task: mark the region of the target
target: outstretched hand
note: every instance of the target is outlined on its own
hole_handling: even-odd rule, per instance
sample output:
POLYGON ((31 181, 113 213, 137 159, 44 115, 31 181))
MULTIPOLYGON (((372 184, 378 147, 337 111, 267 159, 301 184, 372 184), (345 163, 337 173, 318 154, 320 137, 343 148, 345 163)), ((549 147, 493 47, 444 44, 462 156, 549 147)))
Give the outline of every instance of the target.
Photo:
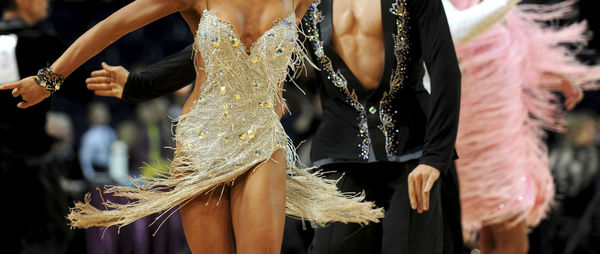
POLYGON ((411 208, 418 211, 418 214, 429 210, 430 192, 434 184, 440 175, 440 171, 433 167, 427 165, 421 164, 414 169, 408 176, 408 190, 411 208))
POLYGON ((12 96, 15 97, 21 96, 22 101, 17 104, 17 107, 22 108, 26 108, 36 104, 42 101, 51 95, 50 92, 45 91, 42 87, 35 82, 33 76, 31 76, 18 81, 19 82, 5 84, 0 86, 0 90, 7 90, 12 89, 12 96))
POLYGON ((563 78, 561 84, 560 89, 562 93, 565 97, 566 99, 564 103, 565 106, 567 110, 570 110, 574 108, 583 98, 583 93, 580 87, 577 86, 572 82, 565 78, 563 78))
POLYGON ((102 67, 103 69, 92 72, 90 78, 86 79, 87 87, 90 90, 94 91, 95 94, 101 96, 115 97, 120 99, 122 96, 123 90, 128 78, 129 74, 128 70, 121 66, 111 66, 103 62, 102 67))
POLYGON ((564 95, 565 99, 564 105, 567 110, 573 109, 583 98, 583 94, 582 89, 572 82, 568 77, 561 75, 547 72, 542 75, 542 81, 545 87, 551 89, 558 90, 564 95))

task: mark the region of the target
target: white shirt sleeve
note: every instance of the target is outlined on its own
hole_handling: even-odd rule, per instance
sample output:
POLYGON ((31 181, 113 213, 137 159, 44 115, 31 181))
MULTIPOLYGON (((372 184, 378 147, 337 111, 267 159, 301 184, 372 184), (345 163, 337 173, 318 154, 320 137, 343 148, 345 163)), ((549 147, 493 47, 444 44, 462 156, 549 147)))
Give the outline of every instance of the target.
POLYGON ((0 84, 15 82, 20 80, 20 76, 16 56, 16 48, 18 39, 17 35, 13 34, 7 35, 0 35, 0 84))
POLYGON ((456 43, 466 43, 489 29, 498 22, 502 20, 505 15, 520 1, 518 0, 485 0, 465 10, 459 10, 448 0, 442 0, 448 21, 453 40, 456 43))

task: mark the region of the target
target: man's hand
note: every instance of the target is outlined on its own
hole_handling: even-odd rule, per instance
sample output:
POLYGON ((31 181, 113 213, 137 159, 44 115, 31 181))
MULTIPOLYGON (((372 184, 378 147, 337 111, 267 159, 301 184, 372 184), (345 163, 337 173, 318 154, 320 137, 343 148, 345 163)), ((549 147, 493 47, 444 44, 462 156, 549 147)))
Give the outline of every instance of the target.
POLYGON ((564 105, 567 110, 573 109, 583 98, 583 93, 580 87, 576 86, 569 78, 565 76, 552 73, 544 73, 542 77, 543 84, 547 88, 556 90, 560 90, 563 95, 564 95, 565 99, 564 105))
POLYGON ((39 85, 35 83, 33 75, 14 83, 5 84, 0 86, 0 90, 5 90, 12 89, 12 93, 13 97, 21 96, 22 101, 17 104, 17 107, 22 108, 26 108, 30 106, 34 105, 40 102, 51 95, 50 93, 46 91, 39 85))
POLYGON ((427 165, 421 164, 414 169, 408 176, 408 187, 410 203, 413 210, 417 210, 419 214, 424 211, 428 211, 429 209, 430 192, 434 184, 440 175, 440 171, 433 167, 427 165))
POLYGON ((103 69, 92 72, 90 78, 86 79, 87 87, 90 90, 94 91, 95 94, 101 96, 110 96, 115 97, 120 99, 122 96, 123 90, 126 83, 129 75, 129 71, 121 66, 111 66, 103 62, 102 65, 103 69))

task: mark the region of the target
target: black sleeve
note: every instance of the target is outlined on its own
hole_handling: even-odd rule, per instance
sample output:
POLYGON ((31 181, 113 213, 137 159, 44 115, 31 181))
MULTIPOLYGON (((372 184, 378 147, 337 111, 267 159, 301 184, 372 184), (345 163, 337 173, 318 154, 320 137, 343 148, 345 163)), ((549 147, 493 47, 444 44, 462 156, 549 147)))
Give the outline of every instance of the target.
POLYGON ((193 82, 196 74, 192 57, 193 46, 191 45, 181 51, 145 68, 144 70, 138 73, 131 73, 123 90, 122 99, 127 102, 135 103, 149 100, 177 90, 193 82))
POLYGON ((460 100, 461 75, 454 47, 443 6, 441 0, 413 0, 413 13, 411 17, 415 19, 415 24, 421 45, 423 57, 431 79, 431 93, 429 97, 428 118, 427 122, 423 155, 419 163, 434 167, 444 173, 455 154, 455 143, 458 127, 460 100))

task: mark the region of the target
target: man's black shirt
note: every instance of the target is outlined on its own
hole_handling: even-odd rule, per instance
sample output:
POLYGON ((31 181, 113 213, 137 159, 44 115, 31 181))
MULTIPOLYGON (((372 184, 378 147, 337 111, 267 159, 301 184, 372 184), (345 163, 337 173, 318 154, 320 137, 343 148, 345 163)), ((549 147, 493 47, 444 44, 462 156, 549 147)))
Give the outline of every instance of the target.
MULTIPOLYGON (((50 107, 50 100, 47 99, 38 104, 25 109, 20 109, 16 106, 18 102, 22 101, 20 97, 14 98, 9 90, 2 90, 0 94, 0 154, 24 158, 40 156, 49 150, 52 140, 45 132, 46 114, 50 107)), ((16 55, 20 78, 36 75, 38 70, 58 58, 65 48, 64 44, 57 38, 30 26, 20 19, 0 20, 0 35, 6 35, 13 34, 17 36, 16 55)))

